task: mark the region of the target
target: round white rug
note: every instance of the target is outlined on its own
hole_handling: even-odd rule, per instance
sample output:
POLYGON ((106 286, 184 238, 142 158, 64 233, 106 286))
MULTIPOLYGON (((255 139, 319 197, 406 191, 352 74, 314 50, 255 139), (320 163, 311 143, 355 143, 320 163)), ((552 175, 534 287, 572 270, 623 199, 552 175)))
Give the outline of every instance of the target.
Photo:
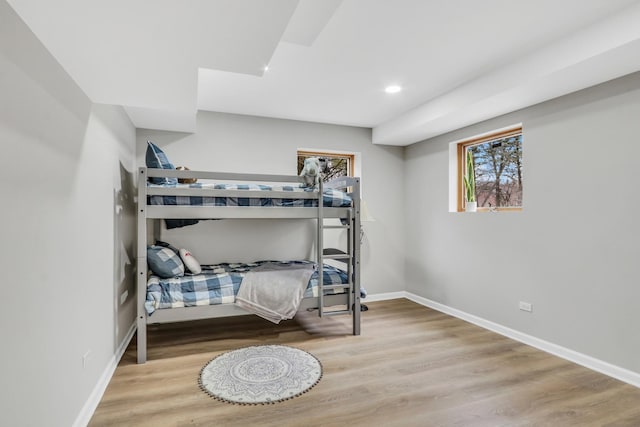
POLYGON ((306 392, 319 382, 322 376, 322 367, 318 359, 306 352, 295 348, 279 345, 264 345, 247 347, 221 354, 205 365, 201 371, 199 381, 201 388, 211 396, 222 401, 239 404, 270 404, 293 398, 306 392))

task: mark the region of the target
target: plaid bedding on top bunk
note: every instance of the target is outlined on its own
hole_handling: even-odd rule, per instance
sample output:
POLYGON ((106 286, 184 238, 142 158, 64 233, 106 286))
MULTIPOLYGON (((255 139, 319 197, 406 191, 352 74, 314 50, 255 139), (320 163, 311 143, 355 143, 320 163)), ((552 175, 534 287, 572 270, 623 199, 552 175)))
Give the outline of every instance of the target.
MULTIPOLYGON (((274 206, 281 207, 316 207, 318 202, 314 199, 302 199, 296 198, 295 193, 310 191, 310 189, 290 185, 278 186, 251 184, 211 184, 196 183, 192 184, 162 185, 148 184, 149 187, 202 188, 204 194, 207 189, 224 190, 238 190, 265 191, 265 197, 258 198, 230 197, 186 196, 164 196, 156 195, 148 196, 148 204, 153 205, 210 206, 241 206, 270 207, 274 206), (292 193, 292 198, 272 198, 268 196, 268 191, 283 191, 292 193)), ((351 197, 342 191, 327 188, 323 192, 323 207, 350 207, 352 203, 351 197)))
MULTIPOLYGON (((147 284, 147 293, 145 308, 149 315, 158 309, 233 303, 245 273, 262 264, 269 262, 279 262, 283 264, 315 264, 310 261, 259 261, 254 263, 245 263, 209 265, 203 265, 201 274, 167 279, 163 279, 152 275, 147 284)), ((324 263, 323 274, 323 285, 344 284, 348 283, 348 276, 346 272, 324 263)), ((318 297, 318 274, 317 269, 312 275, 303 297, 318 297)), ((326 290, 324 294, 332 294, 341 293, 343 290, 326 290)))

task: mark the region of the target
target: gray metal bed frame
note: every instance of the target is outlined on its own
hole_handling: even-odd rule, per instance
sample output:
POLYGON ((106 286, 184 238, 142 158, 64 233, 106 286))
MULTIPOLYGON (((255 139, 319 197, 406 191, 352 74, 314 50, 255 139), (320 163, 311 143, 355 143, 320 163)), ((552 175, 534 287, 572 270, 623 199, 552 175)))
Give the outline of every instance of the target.
POLYGON ((297 186, 303 180, 299 176, 287 175, 240 174, 182 170, 155 169, 140 167, 138 175, 137 246, 137 363, 145 363, 147 358, 147 324, 168 323, 249 314, 234 304, 225 304, 156 310, 152 316, 148 316, 144 307, 146 296, 148 272, 146 253, 147 245, 159 238, 161 219, 264 219, 315 219, 317 224, 316 247, 316 263, 322 266, 325 259, 334 259, 346 262, 349 284, 324 286, 322 273, 318 275, 318 297, 304 298, 299 310, 317 309, 320 317, 341 314, 351 314, 353 322, 353 335, 360 335, 360 178, 342 177, 327 183, 320 183, 318 191, 297 193, 294 198, 314 198, 318 200, 318 207, 220 207, 147 205, 147 197, 152 195, 263 198, 267 195, 273 198, 292 198, 292 192, 272 192, 241 190, 221 190, 190 188, 148 187, 147 182, 150 177, 194 178, 222 182, 236 182, 261 184, 274 183, 286 183, 297 186), (343 254, 325 255, 323 245, 323 230, 331 228, 343 228, 348 230, 347 251, 343 254), (347 189, 353 200, 353 207, 323 207, 323 188, 347 189), (347 218, 346 225, 325 225, 324 218, 347 218), (324 289, 343 288, 347 291, 342 294, 324 295, 324 289), (324 310, 337 305, 347 305, 345 310, 324 310))

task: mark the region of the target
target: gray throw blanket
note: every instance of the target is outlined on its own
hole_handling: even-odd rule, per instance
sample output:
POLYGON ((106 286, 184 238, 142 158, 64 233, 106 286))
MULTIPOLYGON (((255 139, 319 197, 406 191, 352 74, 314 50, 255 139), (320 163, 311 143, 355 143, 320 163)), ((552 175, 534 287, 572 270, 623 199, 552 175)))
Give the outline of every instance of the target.
POLYGON ((315 267, 314 264, 292 264, 266 263, 245 274, 236 297, 236 304, 248 311, 277 324, 282 320, 294 318, 315 267))

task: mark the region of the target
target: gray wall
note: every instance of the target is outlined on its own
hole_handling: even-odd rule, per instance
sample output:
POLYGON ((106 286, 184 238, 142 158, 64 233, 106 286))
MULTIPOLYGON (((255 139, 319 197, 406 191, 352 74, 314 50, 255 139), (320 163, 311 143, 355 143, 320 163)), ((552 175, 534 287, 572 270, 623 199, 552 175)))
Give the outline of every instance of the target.
POLYGON ((134 231, 131 175, 135 161, 135 129, 121 108, 93 105, 17 16, 4 0, 0 0, 0 143, 2 148, 0 229, 3 308, 0 312, 0 334, 3 349, 0 366, 0 424, 10 426, 71 426, 78 416, 134 321, 131 272, 134 231), (129 288, 132 297, 123 305, 117 305, 118 294, 129 288), (88 351, 90 355, 83 369, 82 357, 88 351))
POLYGON ((637 164, 640 154, 640 72, 632 75, 408 147, 405 153, 405 175, 408 191, 421 195, 406 199, 406 257, 407 290, 420 296, 630 370, 640 374, 640 336, 637 331, 640 320, 637 264, 640 259, 638 213, 640 202, 637 196, 637 164), (450 142, 522 121, 524 132, 524 210, 519 213, 448 213, 448 148, 450 142), (533 313, 518 311, 519 300, 533 303, 533 313))
MULTIPOLYGON (((363 193, 375 222, 365 223, 362 259, 362 284, 371 294, 404 290, 403 273, 403 225, 401 220, 404 200, 402 180, 403 148, 371 145, 371 129, 216 113, 199 112, 197 119, 197 133, 186 134, 138 129, 138 164, 143 166, 146 141, 151 140, 161 147, 175 166, 186 166, 193 170, 210 170, 251 173, 296 174, 296 149, 301 148, 351 151, 361 153, 363 193)), ((172 244, 190 249, 196 258, 205 263, 225 261, 249 261, 259 259, 290 259, 310 256, 309 250, 314 231, 309 221, 300 221, 294 224, 278 221, 225 220, 221 221, 204 221, 197 225, 163 232, 163 237, 172 244)), ((329 236, 327 241, 340 241, 342 236, 329 236)))

